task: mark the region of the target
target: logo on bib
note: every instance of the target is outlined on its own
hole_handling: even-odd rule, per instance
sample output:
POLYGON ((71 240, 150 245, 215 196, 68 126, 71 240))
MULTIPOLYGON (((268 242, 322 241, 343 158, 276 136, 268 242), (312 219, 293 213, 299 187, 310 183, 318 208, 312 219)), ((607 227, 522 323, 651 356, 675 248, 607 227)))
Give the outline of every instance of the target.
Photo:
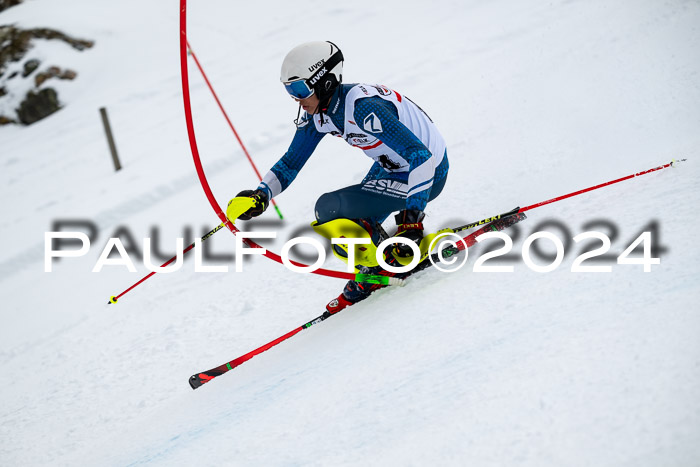
POLYGON ((381 122, 374 112, 371 112, 365 119, 363 123, 364 128, 368 131, 374 133, 382 133, 383 130, 381 122))
POLYGON ((392 91, 386 87, 382 85, 374 85, 375 89, 377 90, 379 94, 383 96, 387 96, 391 95, 392 91))
POLYGON ((381 154, 377 160, 377 161, 384 169, 389 170, 397 170, 401 168, 401 164, 400 164, 389 159, 388 155, 384 154, 381 154))

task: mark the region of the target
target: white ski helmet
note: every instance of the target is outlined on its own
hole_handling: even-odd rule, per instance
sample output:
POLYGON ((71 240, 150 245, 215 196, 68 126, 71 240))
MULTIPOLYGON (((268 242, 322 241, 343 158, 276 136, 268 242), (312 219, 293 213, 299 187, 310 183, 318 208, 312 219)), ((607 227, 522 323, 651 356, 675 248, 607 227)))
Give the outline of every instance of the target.
POLYGON ((286 56, 282 64, 280 79, 288 93, 293 97, 299 99, 307 98, 315 93, 321 101, 329 97, 342 80, 343 55, 339 48, 330 41, 314 41, 299 45, 291 50, 286 56))

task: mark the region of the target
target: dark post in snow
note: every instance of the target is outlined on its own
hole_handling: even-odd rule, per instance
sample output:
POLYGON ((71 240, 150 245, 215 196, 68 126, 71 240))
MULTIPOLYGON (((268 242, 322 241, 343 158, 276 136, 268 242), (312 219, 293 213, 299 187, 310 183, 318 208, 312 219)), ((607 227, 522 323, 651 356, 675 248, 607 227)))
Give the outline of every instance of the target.
POLYGON ((115 171, 119 171, 121 169, 121 165, 118 157, 116 147, 111 130, 107 114, 106 108, 100 107, 100 112, 112 157, 115 168, 115 171))

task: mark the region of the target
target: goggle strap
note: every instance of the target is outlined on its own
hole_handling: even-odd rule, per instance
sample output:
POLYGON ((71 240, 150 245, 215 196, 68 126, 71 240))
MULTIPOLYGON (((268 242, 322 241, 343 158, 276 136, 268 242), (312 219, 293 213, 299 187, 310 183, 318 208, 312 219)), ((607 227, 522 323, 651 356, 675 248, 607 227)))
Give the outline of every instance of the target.
MULTIPOLYGON (((319 78, 329 72, 342 61, 344 60, 342 53, 338 48, 338 51, 333 54, 311 77, 307 79, 307 83, 316 83, 319 78)), ((313 88, 315 84, 309 87, 313 88)))

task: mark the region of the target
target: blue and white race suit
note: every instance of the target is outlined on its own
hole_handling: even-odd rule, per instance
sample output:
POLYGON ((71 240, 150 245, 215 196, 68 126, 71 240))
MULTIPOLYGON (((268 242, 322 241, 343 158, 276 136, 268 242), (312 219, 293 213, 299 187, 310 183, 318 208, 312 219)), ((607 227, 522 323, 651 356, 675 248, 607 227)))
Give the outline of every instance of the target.
POLYGON ((445 142, 435 125, 425 112, 408 98, 382 85, 344 84, 336 89, 325 112, 313 115, 306 113, 299 121, 296 132, 289 149, 264 177, 258 188, 265 190, 271 198, 282 192, 290 185, 325 135, 329 134, 343 138, 351 145, 359 148, 375 161, 370 170, 361 183, 321 196, 316 205, 316 218, 321 223, 337 218, 374 218, 380 222, 392 212, 404 209, 424 210, 427 202, 437 197, 444 185, 449 167, 445 142))

